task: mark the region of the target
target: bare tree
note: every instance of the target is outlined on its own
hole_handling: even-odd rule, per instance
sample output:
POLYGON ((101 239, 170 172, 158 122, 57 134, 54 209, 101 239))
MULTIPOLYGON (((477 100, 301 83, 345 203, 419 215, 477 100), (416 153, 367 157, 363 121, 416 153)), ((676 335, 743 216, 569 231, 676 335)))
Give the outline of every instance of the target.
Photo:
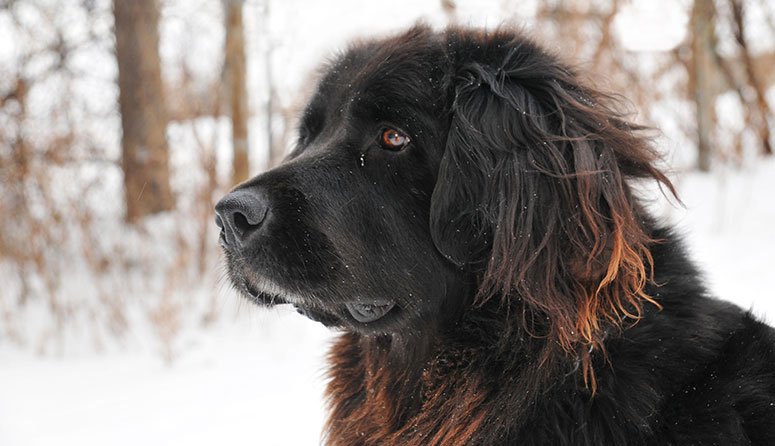
POLYGON ((715 126, 715 95, 712 74, 718 71, 714 56, 716 44, 714 19, 715 13, 714 0, 695 0, 691 17, 691 35, 692 59, 690 63, 690 77, 692 81, 692 93, 696 108, 696 123, 698 150, 697 167, 702 171, 709 171, 713 154, 713 130, 715 126))
POLYGON ((174 205, 169 180, 169 153, 166 138, 167 117, 164 105, 158 48, 159 36, 158 32, 159 10, 155 0, 113 0, 116 40, 116 54, 118 62, 119 103, 122 121, 122 165, 124 176, 127 221, 133 222, 143 216, 171 209, 174 205))
POLYGON ((456 23, 457 19, 457 6, 454 0, 441 0, 442 9, 447 19, 448 23, 452 24, 456 23))
POLYGON ((752 88, 755 95, 755 100, 747 101, 741 94, 741 99, 749 105, 751 119, 749 120, 751 125, 757 132, 765 153, 771 155, 773 151, 770 141, 770 133, 768 121, 773 122, 772 112, 769 109, 760 77, 757 72, 754 60, 751 55, 744 30, 744 4, 742 0, 730 0, 730 4, 733 17, 735 40, 739 47, 743 66, 744 66, 748 85, 752 88))
POLYGON ((246 66, 243 19, 243 8, 244 0, 223 0, 225 12, 226 32, 224 66, 223 71, 225 92, 225 98, 232 122, 233 160, 232 183, 236 184, 246 180, 249 176, 249 159, 248 128, 247 124, 248 116, 248 100, 246 82, 246 66))
POLYGON ((265 83, 264 81, 266 99, 264 103, 266 142, 266 148, 268 157, 267 167, 273 167, 281 162, 285 154, 286 145, 290 137, 290 123, 292 118, 291 109, 282 105, 279 96, 272 73, 273 69, 272 61, 274 46, 269 28, 270 0, 264 0, 259 11, 259 18, 261 37, 263 44, 262 58, 264 69, 265 83), (282 126, 282 134, 275 138, 275 126, 282 126), (282 120, 275 119, 280 112, 282 120))

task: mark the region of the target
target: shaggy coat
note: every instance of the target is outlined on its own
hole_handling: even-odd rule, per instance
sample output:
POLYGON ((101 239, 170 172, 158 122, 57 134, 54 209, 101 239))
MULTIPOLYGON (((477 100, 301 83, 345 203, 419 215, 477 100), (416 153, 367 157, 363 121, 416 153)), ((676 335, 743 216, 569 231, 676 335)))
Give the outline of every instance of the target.
POLYGON ((640 181, 655 181, 670 195, 674 188, 655 164, 659 160, 644 128, 626 121, 613 97, 594 89, 581 75, 517 32, 450 29, 438 33, 420 25, 391 39, 359 42, 327 65, 301 120, 297 147, 282 164, 238 186, 215 207, 231 280, 250 299, 262 305, 291 304, 308 317, 343 331, 330 353, 329 419, 324 436, 330 446, 595 445, 775 445, 775 331, 736 306, 709 297, 702 279, 676 235, 649 217, 632 189, 640 181))

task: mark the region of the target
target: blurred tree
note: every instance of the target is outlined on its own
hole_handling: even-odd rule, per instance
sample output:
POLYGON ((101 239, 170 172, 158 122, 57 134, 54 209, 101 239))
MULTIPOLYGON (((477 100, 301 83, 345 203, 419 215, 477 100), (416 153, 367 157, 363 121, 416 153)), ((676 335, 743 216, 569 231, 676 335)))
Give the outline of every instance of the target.
POLYGON ((261 58, 263 62, 265 79, 264 83, 266 99, 264 103, 265 125, 267 154, 268 156, 267 167, 271 168, 279 164, 285 156, 286 148, 290 142, 293 126, 289 124, 295 117, 298 111, 295 107, 283 105, 280 99, 276 83, 272 75, 273 69, 272 61, 274 50, 274 45, 269 28, 270 6, 270 0, 264 0, 259 10, 259 25, 260 39, 263 43, 263 49, 261 58), (275 137, 276 127, 281 128, 281 133, 275 137))
POLYGON ((248 127, 247 123, 248 115, 248 99, 246 81, 246 65, 243 18, 243 8, 244 0, 223 0, 225 12, 226 31, 224 64, 223 71, 225 94, 225 99, 232 122, 233 162, 232 183, 237 184, 249 178, 249 160, 248 127))
POLYGON ((447 19, 448 24, 452 24, 456 23, 457 19, 457 6, 454 0, 441 0, 442 9, 447 19))
POLYGON ((715 16, 714 0, 694 0, 691 16, 691 39, 692 57, 690 65, 690 77, 693 81, 691 93, 695 102, 696 114, 696 124, 698 151, 697 166, 701 171, 709 171, 713 152, 713 131, 716 121, 714 104, 715 100, 715 94, 713 86, 713 73, 718 72, 714 57, 716 45, 714 16, 715 16))
MULTIPOLYGON (((760 152, 771 153, 773 142, 773 106, 767 102, 765 93, 775 82, 775 51, 759 44, 757 51, 751 51, 749 44, 753 37, 749 28, 755 28, 759 39, 764 38, 768 28, 775 33, 772 0, 748 0, 692 0, 690 21, 686 41, 670 52, 645 52, 629 51, 621 46, 613 25, 619 12, 633 3, 626 1, 590 2, 583 0, 537 0, 535 33, 549 42, 562 42, 561 49, 574 60, 589 61, 595 73, 601 74, 595 80, 609 83, 611 91, 627 91, 627 98, 646 114, 656 104, 674 101, 684 97, 695 109, 692 120, 677 115, 673 117, 687 136, 696 141, 696 168, 709 171, 712 160, 743 160, 743 134, 754 134, 761 147, 760 152), (736 93, 743 108, 744 127, 719 139, 720 132, 728 131, 715 115, 717 97, 731 90, 736 93), (719 53, 719 46, 726 47, 723 55, 719 53), (647 88, 658 84, 661 88, 647 88)), ((515 0, 503 0, 508 14, 508 5, 515 0)))
MULTIPOLYGON (((742 0, 730 0, 735 40, 739 48, 743 66, 745 70, 746 83, 753 89, 753 98, 747 98, 741 95, 741 100, 749 106, 748 123, 757 132, 765 154, 771 155, 773 151, 770 141, 770 131, 768 122, 774 122, 773 117, 765 96, 761 77, 757 71, 755 61, 750 52, 745 33, 745 16, 744 4, 742 0)), ((769 65, 770 74, 775 71, 775 66, 769 65)))
POLYGON ((116 54, 118 62, 119 104, 122 122, 122 163, 126 203, 126 220, 133 222, 144 216, 171 209, 174 205, 169 180, 169 153, 166 138, 167 117, 164 102, 158 48, 159 36, 158 32, 159 12, 156 0, 113 0, 116 41, 116 54))

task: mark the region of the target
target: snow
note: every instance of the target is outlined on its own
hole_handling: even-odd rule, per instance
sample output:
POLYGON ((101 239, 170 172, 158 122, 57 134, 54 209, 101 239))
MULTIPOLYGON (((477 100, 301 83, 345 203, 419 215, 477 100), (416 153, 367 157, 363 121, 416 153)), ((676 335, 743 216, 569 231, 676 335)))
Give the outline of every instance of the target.
MULTIPOLYGON (((140 339, 139 347, 129 352, 59 357, 47 357, 6 345, 0 349, 0 442, 3 446, 67 445, 117 445, 157 444, 172 445, 253 444, 267 446, 318 444, 325 412, 322 397, 325 380, 324 355, 334 334, 284 307, 274 310, 253 308, 230 292, 222 291, 219 301, 224 316, 209 330, 185 334, 177 360, 167 365, 152 347, 153 341, 140 339)), ((678 225, 709 282, 715 295, 732 301, 775 324, 775 303, 770 276, 775 262, 775 200, 766 191, 775 191, 775 160, 769 158, 743 170, 730 169, 708 174, 687 174, 677 181, 686 208, 660 202, 656 207, 664 219, 678 225)))
POLYGON ((5 446, 24 445, 173 445, 254 444, 270 446, 318 444, 323 419, 322 393, 323 379, 322 358, 332 335, 321 326, 310 322, 286 308, 260 314, 241 311, 228 317, 216 328, 193 338, 181 358, 170 365, 152 351, 61 358, 45 357, 18 351, 0 350, 0 444, 5 446))
POLYGON ((686 240, 693 258, 705 273, 705 277, 714 295, 734 302, 775 326, 775 295, 770 278, 775 262, 775 202, 769 192, 775 190, 775 159, 766 159, 747 166, 743 169, 729 168, 719 168, 712 174, 689 174, 679 179, 679 186, 686 209, 670 208, 668 220, 674 224, 686 240))
POLYGON ((642 1, 624 4, 614 20, 614 27, 624 49, 631 51, 669 51, 676 47, 683 42, 686 36, 690 5, 683 1, 677 2, 673 0, 654 0, 647 2, 642 1), (640 32, 632 32, 633 28, 640 32))
MULTIPOLYGON (((205 302, 214 294, 221 317, 206 329, 186 322, 172 347, 172 362, 160 354, 159 340, 148 323, 133 323, 121 349, 65 348, 43 355, 32 347, 0 342, 0 446, 71 445, 176 445, 251 444, 265 446, 318 444, 324 418, 325 354, 334 334, 285 307, 269 311, 250 306, 226 287, 205 279, 195 296, 173 296, 175 304, 190 301, 205 302)), ((658 201, 653 210, 681 230, 715 295, 734 302, 775 324, 775 300, 770 277, 775 263, 775 202, 769 192, 775 190, 775 160, 749 159, 742 168, 717 167, 712 174, 685 173, 675 178, 686 208, 658 201)), ((330 2, 289 1, 272 3, 273 77, 278 80, 282 103, 298 100, 318 63, 354 36, 384 34, 422 20, 436 26, 444 23, 438 1, 396 0, 375 15, 375 5, 358 0, 330 2), (315 30, 315 39, 303 30, 315 30)), ((165 0, 160 44, 165 78, 173 82, 182 76, 183 65, 205 86, 216 76, 223 38, 217 1, 165 0)), ((88 48, 70 60, 74 73, 90 70, 91 77, 80 79, 74 89, 95 94, 77 94, 88 108, 106 116, 87 132, 115 159, 118 153, 118 116, 109 112, 115 101, 115 63, 104 48, 88 48)), ((635 51, 654 51, 674 47, 680 42, 688 8, 684 1, 674 15, 662 12, 669 1, 628 3, 615 23, 626 48, 635 51)), ((178 191, 203 182, 188 167, 197 144, 188 127, 195 125, 204 139, 217 147, 219 178, 228 178, 227 123, 204 117, 195 123, 173 123, 168 129, 174 170, 192 174, 176 176, 173 186, 178 191)), ((457 1, 461 24, 496 26, 504 20, 519 21, 534 14, 535 2, 511 2, 507 17, 503 1, 457 1)), ((266 42, 249 40, 252 120, 250 142, 257 148, 263 142, 261 113, 263 72, 256 64, 266 42)), ((0 15, 0 43, 0 70, 8 73, 23 44, 36 45, 6 31, 7 17, 0 15)), ((84 166, 77 181, 87 181, 100 173, 107 184, 101 193, 120 190, 119 171, 93 165, 84 166)), ((690 141, 675 139, 660 142, 672 152, 673 165, 685 166, 690 141)), ((257 17, 263 2, 247 0, 245 16, 248 36, 259 35, 257 17)), ((681 139, 680 122, 659 122, 667 135, 681 139)), ((120 214, 120 200, 93 199, 111 204, 98 215, 120 214)), ((60 2, 64 17, 78 23, 74 3, 60 2)), ((726 111, 739 106, 734 96, 722 96, 717 107, 726 111)), ((43 90, 40 104, 33 97, 31 107, 40 107, 43 118, 50 104, 43 90)), ((109 33, 110 21, 98 24, 99 34, 109 33)), ((73 27, 69 38, 78 39, 84 29, 73 27)), ((169 218, 155 222, 155 228, 170 226, 169 218)), ((80 299, 94 298, 77 294, 78 282, 68 284, 80 299)), ((724 119, 730 131, 742 124, 724 119)), ((39 70, 45 70, 52 61, 40 60, 39 70)), ((136 279, 124 278, 117 288, 136 279)), ((651 113, 674 116, 654 108, 651 113)), ((775 103, 775 88, 768 95, 775 103)), ((130 241, 117 246, 128 249, 130 241)))

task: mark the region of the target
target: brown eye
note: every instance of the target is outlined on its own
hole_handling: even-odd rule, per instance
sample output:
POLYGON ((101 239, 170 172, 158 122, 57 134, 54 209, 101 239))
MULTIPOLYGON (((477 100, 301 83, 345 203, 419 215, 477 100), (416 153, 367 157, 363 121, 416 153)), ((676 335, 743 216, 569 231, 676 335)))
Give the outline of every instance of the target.
POLYGON ((393 129, 387 129, 383 131, 380 140, 380 142, 383 148, 396 151, 401 149, 410 143, 410 139, 408 136, 404 135, 393 129))

